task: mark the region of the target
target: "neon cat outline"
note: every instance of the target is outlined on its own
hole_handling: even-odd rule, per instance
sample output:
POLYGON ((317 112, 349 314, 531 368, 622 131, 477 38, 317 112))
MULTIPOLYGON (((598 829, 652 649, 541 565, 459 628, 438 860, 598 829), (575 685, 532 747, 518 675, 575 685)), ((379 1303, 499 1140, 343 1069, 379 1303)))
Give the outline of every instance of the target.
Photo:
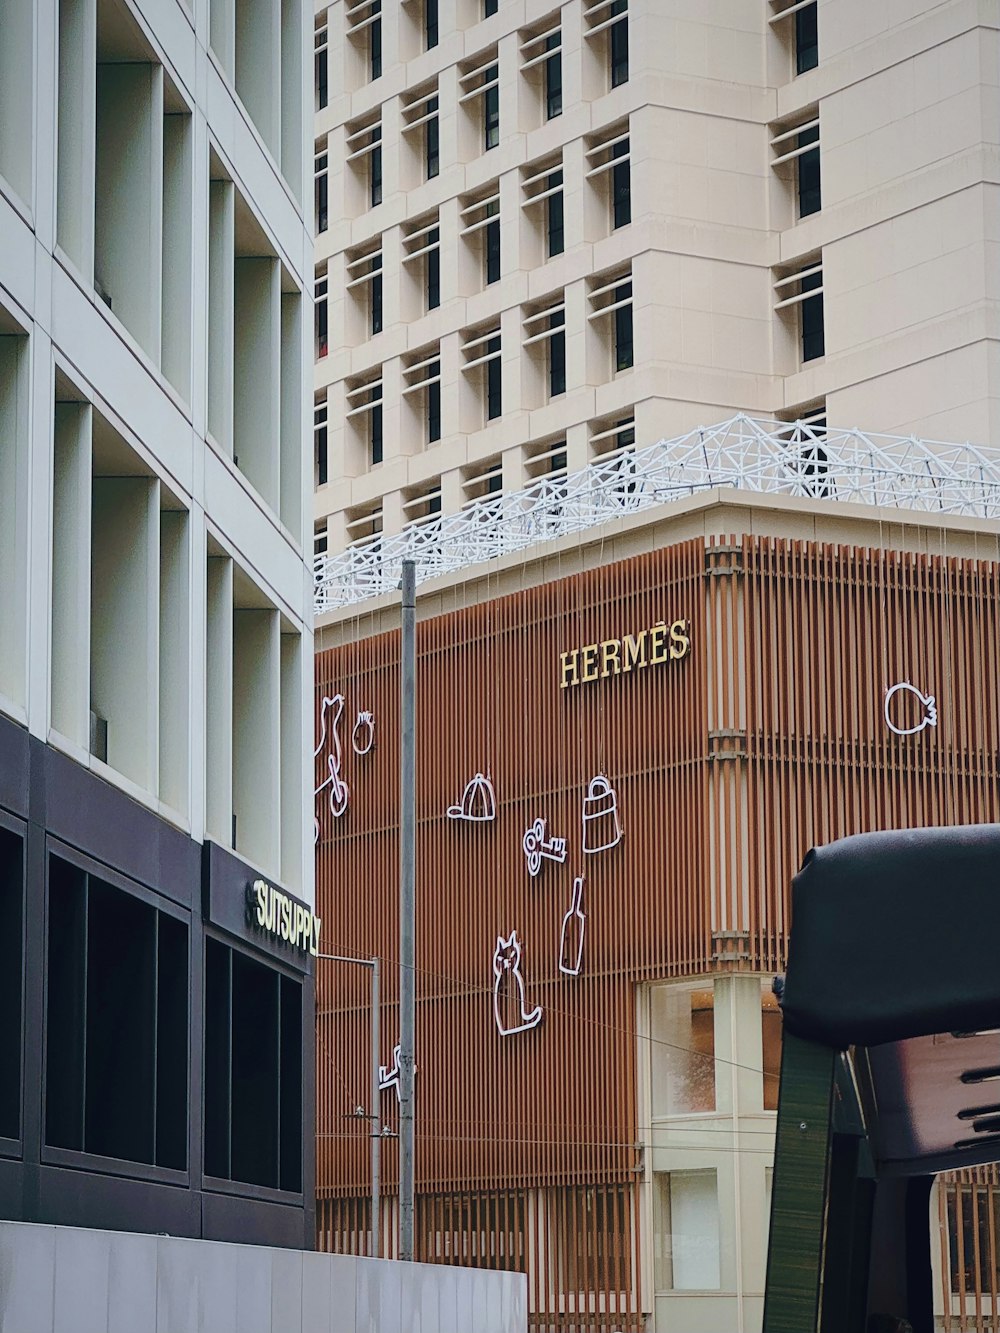
MULTIPOLYGON (((314 760, 319 757, 330 737, 331 752, 327 757, 326 765, 328 776, 314 791, 314 801, 328 787, 330 792, 328 800, 332 816, 339 818, 347 811, 349 800, 349 788, 341 777, 342 761, 342 750, 337 728, 344 711, 345 697, 339 693, 333 696, 324 696, 321 702, 319 741, 314 751, 314 760), (332 722, 328 723, 328 712, 335 710, 332 722)), ((318 817, 314 814, 314 843, 318 842, 320 829, 318 817)))
POLYGON ((543 1011, 540 1005, 528 1012, 525 1007, 525 985, 521 971, 522 947, 514 928, 509 937, 497 936, 492 963, 494 975, 493 998, 494 1017, 498 1032, 505 1037, 531 1030, 541 1022, 543 1011), (509 973, 515 984, 522 1022, 512 1027, 505 1027, 500 1010, 500 994, 504 973, 509 973), (500 966, 501 956, 505 950, 513 950, 515 955, 513 962, 505 958, 500 966))

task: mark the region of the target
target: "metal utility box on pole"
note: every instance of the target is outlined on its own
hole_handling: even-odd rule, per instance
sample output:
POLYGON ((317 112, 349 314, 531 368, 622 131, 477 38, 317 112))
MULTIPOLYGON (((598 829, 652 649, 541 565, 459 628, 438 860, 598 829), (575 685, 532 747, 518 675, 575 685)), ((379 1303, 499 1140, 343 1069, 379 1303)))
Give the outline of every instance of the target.
POLYGON ((399 1134, 400 1221, 399 1256, 401 1260, 414 1260, 414 1133, 415 937, 415 562, 405 558, 402 562, 401 719, 400 896, 400 983, 399 1134))

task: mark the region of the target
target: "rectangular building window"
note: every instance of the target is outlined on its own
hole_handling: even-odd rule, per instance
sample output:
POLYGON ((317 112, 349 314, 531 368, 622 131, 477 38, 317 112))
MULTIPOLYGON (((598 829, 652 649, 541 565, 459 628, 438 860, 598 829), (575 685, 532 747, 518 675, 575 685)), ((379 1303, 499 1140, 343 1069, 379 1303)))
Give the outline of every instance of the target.
POLYGON ((761 1006, 763 1069, 763 1110, 777 1111, 780 1077, 782 1042, 782 1022, 780 1009, 770 983, 765 981, 761 987, 761 1006))
POLYGON ((383 197, 382 155, 381 136, 381 125, 379 124, 373 130, 373 146, 369 158, 369 181, 370 205, 375 207, 381 204, 383 197))
POLYGON ((366 337, 376 336, 383 329, 383 273, 382 238, 380 234, 359 247, 345 252, 346 291, 349 298, 364 317, 366 337))
POLYGON ((524 335, 523 346, 534 360, 539 371, 543 369, 548 399, 564 394, 566 387, 565 297, 562 291, 528 308, 523 323, 524 335))
POLYGON ((483 95, 483 113, 484 149, 488 151, 498 146, 500 117, 499 96, 498 65, 494 65, 487 69, 485 77, 488 84, 483 95))
POLYGON ((314 468, 315 486, 327 485, 328 479, 328 406, 325 400, 314 405, 314 468))
POLYGON ((610 82, 613 89, 629 81, 629 45, 627 11, 627 0, 612 0, 610 11, 612 16, 622 16, 618 21, 613 23, 609 30, 610 82))
POLYGON ((563 175, 561 171, 547 178, 547 188, 550 192, 547 202, 547 251, 550 258, 563 253, 565 248, 564 219, 563 175))
POLYGON ((381 0, 375 0, 372 9, 372 20, 370 26, 369 51, 369 64, 370 80, 374 81, 381 77, 383 68, 382 51, 382 33, 381 0))
POLYGON ((315 107, 317 111, 326 107, 329 99, 328 80, 329 62, 328 39, 328 31, 327 26, 324 21, 315 31, 314 72, 315 94, 315 107))
POLYGON ((326 148, 326 143, 324 139, 322 150, 317 152, 315 158, 315 187, 314 191, 315 213, 315 227, 317 235, 328 230, 329 175, 328 164, 328 154, 326 148))
POLYGON ((501 415, 502 407, 501 345, 499 334, 487 342, 487 351, 490 357, 487 363, 487 420, 493 420, 501 415))
POLYGON ((650 987, 651 1031, 651 1078, 652 1112, 654 1119, 715 1111, 716 1105, 714 1043, 714 995, 710 986, 663 984, 650 987))
POLYGON ((774 288, 777 299, 774 309, 794 328, 797 320, 797 332, 802 363, 825 356, 825 345, 822 259, 816 257, 787 272, 775 282, 774 288))
POLYGON ((801 74, 817 67, 818 63, 818 4, 812 3, 797 11, 794 16, 795 22, 795 47, 796 73, 801 74))
POLYGON ((188 925, 155 905, 151 895, 128 892, 62 858, 49 857, 45 1142, 50 1146, 183 1171, 187 1166, 188 1108, 188 925))
POLYGON ((799 133, 797 145, 799 152, 797 177, 798 211, 800 219, 815 213, 821 209, 819 126, 815 125, 799 133))
POLYGON ((439 31, 438 0, 425 0, 424 9, 424 25, 425 49, 430 50, 438 45, 439 37, 439 31))
POLYGON ((302 1189, 302 984, 213 939, 207 939, 205 957, 206 1020, 205 1093, 205 1175, 297 1193, 302 1189))
POLYGON ((488 203, 486 212, 489 219, 484 229, 485 281, 487 285, 497 282, 501 274, 500 224, 499 215, 499 199, 488 203))
POLYGON ((403 362, 403 397, 414 405, 418 414, 423 413, 424 443, 431 444, 441 439, 441 366, 439 345, 435 344, 407 355, 403 362))
POLYGON ((364 452, 368 466, 380 464, 383 460, 382 407, 383 393, 382 372, 380 367, 346 383, 346 406, 345 421, 355 442, 364 452))
POLYGON ((318 360, 328 355, 328 279, 326 272, 322 271, 316 275, 314 292, 315 298, 315 355, 318 360))
POLYGON ((369 286, 370 296, 370 331, 373 336, 381 332, 383 328, 383 288, 382 255, 380 250, 373 258, 372 262, 373 272, 369 286))
POLYGON ((441 439, 441 401, 440 362, 436 362, 435 367, 436 378, 428 385, 427 396, 427 436, 429 444, 441 439))
POLYGON ((611 170, 612 180, 612 205, 614 230, 631 223, 630 170, 629 141, 625 141, 612 147, 612 156, 615 160, 611 170))
POLYGON ((561 33, 555 33, 548 36, 545 42, 545 50, 550 53, 545 61, 545 101, 546 119, 550 120, 562 114, 562 80, 561 33))
POLYGON ((435 227, 428 237, 428 250, 426 258, 426 294, 428 311, 440 307, 440 231, 435 227))
POLYGON ((371 389, 370 400, 371 406, 369 416, 370 461, 372 466, 383 463, 383 422, 382 385, 380 383, 371 389))
POLYGON ((483 0, 483 17, 487 18, 494 15, 498 12, 498 8, 499 0, 483 0))
POLYGON ((426 176, 428 180, 438 176, 440 167, 439 156, 439 137, 438 98, 434 97, 429 107, 431 114, 427 122, 425 130, 425 158, 426 176))
POLYGON ((563 394, 566 388, 566 356, 565 309, 550 315, 549 326, 552 335, 549 340, 549 396, 553 397, 563 394))
POLYGON ((720 1222, 716 1170, 683 1170, 668 1172, 654 1172, 653 1206, 654 1286, 657 1291, 718 1291, 721 1286, 720 1261, 720 1222))
POLYGON ((617 287, 613 294, 616 307, 614 311, 614 322, 615 370, 621 371, 632 367, 634 354, 633 341, 632 286, 629 281, 617 287))
POLYGON ((3 827, 0 831, 0 910, 4 927, 0 935, 0 1001, 4 1018, 0 1033, 0 1138, 15 1140, 20 1139, 21 1109, 22 1012, 24 880, 24 846, 22 837, 3 827))
POLYGON ((326 520, 324 520, 315 526, 314 531, 314 544, 313 549, 314 559, 326 556, 328 553, 328 532, 326 520))

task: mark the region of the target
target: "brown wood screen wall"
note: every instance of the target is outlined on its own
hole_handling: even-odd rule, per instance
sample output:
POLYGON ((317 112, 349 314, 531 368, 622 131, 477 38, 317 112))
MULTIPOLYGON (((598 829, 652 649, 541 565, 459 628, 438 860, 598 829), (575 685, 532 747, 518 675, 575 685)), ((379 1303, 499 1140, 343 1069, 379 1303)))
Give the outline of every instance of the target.
MULTIPOLYGON (((571 576, 418 624, 417 1101, 418 1244, 425 1258, 525 1268, 536 1328, 642 1328, 636 1179, 641 1175, 636 1094, 635 984, 736 966, 766 972, 782 967, 791 878, 810 845, 869 829, 998 819, 998 578, 994 564, 747 537, 689 542, 571 576), (690 621, 690 656, 560 691, 559 653, 680 618, 690 621), (536 1030, 502 1039, 493 1024, 491 964, 496 937, 515 928, 522 944, 528 1006, 542 1004, 544 1019, 536 1030), (611 852, 581 855, 581 800, 590 777, 606 772, 617 792, 625 837, 611 852), (901 680, 936 694, 939 725, 902 738, 888 731, 882 714, 885 688, 901 680), (586 934, 582 974, 570 978, 557 971, 559 929, 575 875, 585 875, 586 934), (489 772, 497 793, 497 822, 478 826, 445 818, 476 771, 489 772), (565 866, 545 861, 538 879, 528 878, 521 836, 537 815, 569 843, 565 866)), ((398 735, 398 634, 382 634, 318 655, 316 701, 340 691, 347 701, 340 734, 351 804, 339 821, 320 799, 317 880, 325 950, 384 957, 383 1060, 389 1061, 396 1034, 398 735), (355 756, 349 739, 358 709, 374 713, 377 745, 367 756, 355 756)), ((365 1250, 369 1177, 367 1127, 350 1113, 368 1101, 367 975, 321 962, 318 977, 318 1216, 322 1248, 365 1250)), ((392 1142, 383 1154, 385 1188, 396 1187, 392 1142)), ((387 1092, 381 1111, 394 1126, 396 1100, 387 1092)), ((386 1242, 394 1232, 389 1201, 382 1218, 386 1242)), ((920 720, 899 698, 901 724, 920 720)))

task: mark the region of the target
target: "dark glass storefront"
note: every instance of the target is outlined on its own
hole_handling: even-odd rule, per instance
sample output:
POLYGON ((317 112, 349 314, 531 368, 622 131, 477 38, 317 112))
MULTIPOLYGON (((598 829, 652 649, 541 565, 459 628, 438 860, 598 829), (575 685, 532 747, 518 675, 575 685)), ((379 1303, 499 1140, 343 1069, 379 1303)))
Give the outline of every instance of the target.
POLYGON ((198 844, 139 804, 8 720, 0 718, 0 1031, 0 1218, 311 1248, 314 1235, 312 1120, 303 1117, 314 1101, 313 984, 309 948, 249 927, 245 892, 258 874, 226 849, 198 844))

